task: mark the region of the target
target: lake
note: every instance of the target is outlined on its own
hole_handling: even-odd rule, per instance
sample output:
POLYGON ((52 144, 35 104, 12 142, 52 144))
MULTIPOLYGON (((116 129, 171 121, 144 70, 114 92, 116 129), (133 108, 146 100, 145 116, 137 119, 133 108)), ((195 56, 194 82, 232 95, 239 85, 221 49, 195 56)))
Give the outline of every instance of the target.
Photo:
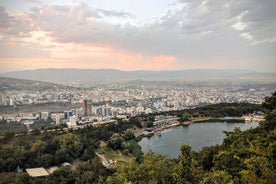
POLYGON ((184 143, 185 144, 189 144, 193 150, 198 151, 202 149, 203 147, 212 145, 221 144, 223 139, 226 137, 223 131, 232 131, 235 127, 239 127, 242 131, 250 128, 254 128, 258 126, 258 122, 253 122, 249 124, 241 123, 233 123, 205 122, 203 123, 195 123, 188 126, 179 126, 168 129, 161 132, 161 136, 156 135, 150 138, 144 137, 139 143, 144 153, 151 151, 164 155, 168 156, 170 158, 177 158, 180 152, 180 145, 184 143))

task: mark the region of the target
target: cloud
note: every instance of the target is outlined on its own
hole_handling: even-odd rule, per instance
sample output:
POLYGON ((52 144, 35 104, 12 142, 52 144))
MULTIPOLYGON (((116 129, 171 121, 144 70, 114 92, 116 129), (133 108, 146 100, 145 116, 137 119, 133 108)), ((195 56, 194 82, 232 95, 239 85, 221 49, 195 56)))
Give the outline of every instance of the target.
POLYGON ((252 40, 253 37, 252 36, 250 33, 242 33, 241 36, 242 37, 248 40, 252 40))
POLYGON ((276 7, 276 3, 272 0, 260 1, 256 0, 253 0, 249 1, 233 1, 229 3, 231 8, 230 7, 230 12, 232 16, 240 17, 240 21, 247 26, 241 31, 244 33, 249 33, 252 37, 251 41, 254 42, 262 42, 266 40, 269 40, 275 36, 276 24, 276 13, 275 11, 276 7))
POLYGON ((73 27, 81 26, 87 22, 87 21, 92 20, 99 18, 99 16, 97 12, 96 11, 92 11, 89 9, 87 4, 83 3, 77 3, 79 4, 65 5, 52 5, 54 6, 45 5, 38 7, 32 7, 31 12, 29 15, 32 19, 33 20, 35 25, 41 29, 48 32, 59 33, 61 34, 69 30, 73 27))
POLYGON ((6 11, 4 7, 0 6, 0 34, 1 34, 8 37, 11 35, 22 35, 32 30, 31 23, 27 16, 25 14, 16 16, 9 15, 6 11))
POLYGON ((231 62, 233 66, 242 67, 247 67, 249 61, 254 59, 254 62, 269 61, 276 57, 274 52, 276 39, 276 6, 273 0, 260 1, 256 0, 244 1, 222 0, 179 0, 171 9, 162 16, 138 25, 132 24, 131 20, 136 18, 132 12, 126 12, 96 8, 82 1, 73 4, 55 5, 49 5, 35 2, 30 10, 19 15, 13 15, 7 12, 4 8, 0 8, 0 33, 4 38, 6 43, 38 48, 42 49, 41 55, 50 53, 50 56, 60 58, 64 57, 71 46, 77 50, 76 54, 68 54, 67 56, 77 57, 78 53, 86 59, 93 58, 92 54, 98 54, 97 58, 108 63, 107 58, 112 61, 112 57, 107 57, 108 53, 114 55, 119 49, 121 54, 114 57, 123 62, 124 58, 137 58, 132 60, 140 67, 144 66, 153 67, 152 63, 157 63, 169 66, 170 62, 178 63, 177 67, 181 67, 181 61, 184 69, 187 65, 186 61, 198 61, 196 65, 190 65, 190 67, 206 66, 215 66, 220 59, 222 63, 231 62), (121 24, 114 19, 129 20, 129 23, 121 24), (259 61, 255 60, 256 56, 262 56, 259 61), (63 54, 54 53, 54 48, 63 54))
POLYGON ((103 15, 104 16, 119 17, 134 17, 132 14, 124 12, 121 12, 109 10, 100 9, 96 9, 96 10, 98 13, 103 15))
POLYGON ((10 28, 15 20, 14 17, 8 15, 8 13, 6 13, 5 8, 0 6, 0 28, 10 28))
POLYGON ((276 12, 274 11, 276 8, 276 3, 272 0, 260 1, 256 0, 246 1, 235 1, 227 0, 223 1, 219 0, 193 1, 181 0, 180 2, 189 7, 180 11, 185 15, 187 15, 185 23, 183 26, 187 30, 195 28, 197 30, 200 28, 212 27, 212 25, 218 24, 222 24, 227 21, 232 27, 238 31, 241 31, 245 33, 250 33, 252 36, 252 41, 259 41, 266 40, 270 38, 275 36, 276 24, 276 12))
POLYGON ((238 22, 234 24, 231 26, 239 31, 241 31, 244 30, 246 28, 246 24, 242 22, 238 22))
MULTIPOLYGON (((67 5, 46 5, 33 7, 29 16, 33 24, 38 29, 46 32, 58 42, 85 42, 95 44, 104 44, 118 46, 127 49, 131 49, 148 54, 163 54, 160 52, 166 52, 175 54, 177 52, 170 51, 173 45, 179 46, 183 48, 188 47, 191 43, 195 46, 205 41, 206 37, 215 38, 205 33, 217 34, 217 39, 221 39, 220 35, 224 33, 231 34, 231 36, 236 36, 234 40, 243 37, 241 33, 249 33, 252 37, 251 41, 257 41, 268 40, 275 36, 275 19, 272 18, 275 13, 267 13, 272 7, 262 6, 253 6, 249 3, 232 1, 228 0, 224 1, 217 0, 201 1, 186 1, 182 0, 177 9, 170 10, 162 17, 158 20, 142 26, 134 26, 130 24, 123 25, 111 23, 103 20, 103 16, 111 16, 124 18, 129 17, 134 17, 130 13, 113 11, 113 10, 96 9, 83 2, 67 5), (240 36, 236 35, 232 31, 240 31, 240 36)), ((259 5, 263 3, 253 2, 259 5)), ((219 44, 223 40, 218 40, 219 44)))

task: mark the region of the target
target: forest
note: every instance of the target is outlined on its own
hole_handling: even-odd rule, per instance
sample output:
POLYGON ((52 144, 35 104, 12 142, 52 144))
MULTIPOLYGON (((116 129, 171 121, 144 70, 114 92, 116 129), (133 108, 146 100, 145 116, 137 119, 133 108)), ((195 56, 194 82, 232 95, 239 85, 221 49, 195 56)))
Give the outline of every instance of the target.
POLYGON ((146 120, 151 121, 153 116, 139 116, 131 118, 128 122, 118 119, 117 124, 110 124, 97 128, 90 126, 83 129, 65 131, 59 130, 41 133, 40 131, 35 131, 29 135, 15 135, 14 133, 8 132, 1 136, 0 153, 0 183, 85 183, 108 183, 112 184, 123 183, 199 183, 203 184, 246 183, 274 183, 276 179, 276 91, 270 97, 266 97, 262 106, 251 104, 219 104, 182 111, 163 112, 162 114, 176 115, 184 119, 199 116, 236 116, 260 110, 265 112, 265 121, 261 123, 257 128, 242 132, 239 128, 235 128, 233 132, 225 132, 226 136, 221 145, 216 145, 204 148, 198 152, 194 152, 189 145, 181 145, 180 149, 181 153, 177 159, 170 159, 164 156, 151 152, 144 155, 137 154, 137 147, 133 146, 133 142, 136 142, 134 134, 129 130, 135 127, 142 127, 141 122, 146 120), (95 153, 100 145, 100 141, 105 141, 110 149, 117 150, 121 150, 122 154, 126 154, 133 155, 135 159, 127 164, 123 164, 119 169, 111 170, 105 168, 95 153), (72 167, 61 167, 48 176, 40 178, 33 178, 28 176, 26 172, 17 173, 16 168, 21 167, 23 171, 27 168, 36 167, 47 167, 61 164, 64 162, 74 163, 72 167))

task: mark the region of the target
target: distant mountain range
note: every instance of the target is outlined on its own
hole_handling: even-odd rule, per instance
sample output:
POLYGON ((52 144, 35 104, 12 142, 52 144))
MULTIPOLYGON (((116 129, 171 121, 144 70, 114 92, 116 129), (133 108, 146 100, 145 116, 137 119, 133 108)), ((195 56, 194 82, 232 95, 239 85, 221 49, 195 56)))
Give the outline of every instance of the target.
POLYGON ((0 74, 0 76, 5 77, 21 79, 35 80, 39 81, 56 82, 62 82, 83 81, 81 82, 90 81, 114 81, 125 80, 125 81, 141 79, 142 80, 172 80, 195 81, 217 80, 240 81, 238 80, 247 81, 272 82, 276 82, 276 73, 261 73, 243 70, 210 70, 206 69, 190 70, 166 71, 125 71, 109 69, 38 69, 34 70, 29 70, 12 72, 0 74))

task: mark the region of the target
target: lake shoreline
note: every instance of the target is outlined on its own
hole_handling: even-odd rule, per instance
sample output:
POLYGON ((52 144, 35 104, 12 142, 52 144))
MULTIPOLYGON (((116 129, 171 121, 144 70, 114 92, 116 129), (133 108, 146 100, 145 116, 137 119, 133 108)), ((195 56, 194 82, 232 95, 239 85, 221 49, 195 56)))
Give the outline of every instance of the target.
POLYGON ((141 138, 138 143, 141 147, 142 151, 145 153, 151 150, 152 151, 164 155, 166 155, 171 158, 176 158, 179 152, 179 148, 181 144, 189 144, 194 151, 200 151, 203 147, 208 146, 216 145, 221 143, 221 142, 225 136, 224 131, 233 131, 234 127, 239 127, 242 131, 246 130, 250 128, 254 128, 258 126, 258 122, 254 122, 250 124, 242 123, 232 123, 210 122, 204 122, 200 123, 195 123, 190 126, 178 126, 167 129, 161 132, 161 136, 155 135, 151 137, 145 137, 141 138))
POLYGON ((211 123, 209 122, 216 123, 246 123, 245 119, 241 117, 231 117, 227 118, 223 117, 215 118, 211 117, 207 117, 205 118, 196 118, 190 121, 178 122, 180 121, 178 121, 174 123, 165 125, 161 127, 160 126, 154 127, 150 130, 152 131, 145 131, 145 130, 137 137, 139 137, 138 140, 143 138, 144 137, 151 137, 155 135, 160 135, 163 130, 164 132, 164 130, 179 126, 188 126, 192 124, 201 123, 211 123))
POLYGON ((194 123, 198 123, 211 122, 217 122, 219 123, 223 122, 224 124, 224 122, 229 123, 245 123, 245 119, 242 117, 216 117, 218 118, 212 117, 207 117, 203 118, 197 118, 190 120, 194 123))

